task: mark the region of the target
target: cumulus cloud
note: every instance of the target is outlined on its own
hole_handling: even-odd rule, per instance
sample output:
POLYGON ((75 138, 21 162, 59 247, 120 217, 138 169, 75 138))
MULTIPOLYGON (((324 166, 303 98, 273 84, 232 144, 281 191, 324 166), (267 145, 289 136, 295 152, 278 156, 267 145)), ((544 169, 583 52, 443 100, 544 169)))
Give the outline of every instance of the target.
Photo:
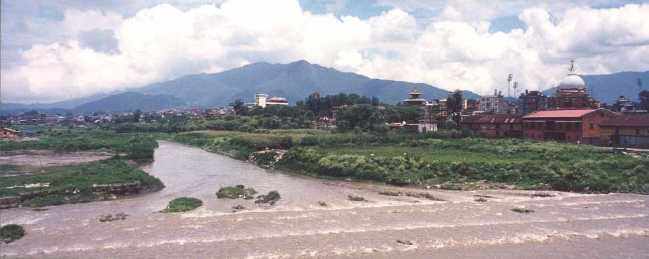
MULTIPOLYGON (((141 10, 127 18, 111 12, 68 10, 59 25, 67 32, 65 39, 46 44, 36 44, 22 53, 23 64, 2 69, 3 98, 24 102, 59 100, 139 86, 188 74, 220 71, 258 61, 289 62, 300 59, 374 77, 427 83, 452 90, 458 88, 484 93, 504 88, 507 74, 512 73, 524 89, 546 89, 561 79, 571 58, 576 58, 581 73, 606 73, 624 70, 647 70, 649 64, 649 33, 649 4, 595 9, 577 4, 567 5, 559 12, 553 12, 555 7, 539 5, 523 7, 514 14, 526 25, 526 29, 515 29, 509 32, 492 32, 490 20, 506 11, 501 9, 491 9, 482 15, 469 15, 470 5, 462 3, 478 4, 484 1, 458 1, 439 7, 439 16, 424 24, 405 9, 395 8, 366 19, 349 16, 338 17, 332 14, 314 14, 304 10, 296 0, 231 0, 221 3, 182 8, 169 4, 163 4, 141 10)), ((416 6, 417 1, 411 1, 409 5, 416 6)))

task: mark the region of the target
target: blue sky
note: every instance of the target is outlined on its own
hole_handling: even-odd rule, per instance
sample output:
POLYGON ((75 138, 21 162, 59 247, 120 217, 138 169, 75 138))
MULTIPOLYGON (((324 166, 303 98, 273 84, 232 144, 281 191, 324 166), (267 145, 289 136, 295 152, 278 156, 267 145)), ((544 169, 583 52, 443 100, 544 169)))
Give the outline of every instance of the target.
POLYGON ((1 56, 3 97, 19 102, 54 101, 121 89, 174 78, 187 74, 220 71, 257 61, 282 62, 304 59, 340 70, 364 74, 372 77, 422 82, 450 89, 461 88, 483 93, 491 91, 503 83, 502 74, 515 73, 524 89, 538 89, 550 87, 561 78, 568 60, 576 58, 581 73, 609 73, 627 70, 648 70, 648 62, 637 57, 649 54, 649 0, 583 0, 561 1, 506 0, 498 1, 462 0, 207 0, 68 0, 48 1, 26 0, 2 0, 2 22, 1 56), (114 67, 114 72, 104 75, 96 70, 106 66, 114 67), (178 48, 179 41, 188 48, 178 48))

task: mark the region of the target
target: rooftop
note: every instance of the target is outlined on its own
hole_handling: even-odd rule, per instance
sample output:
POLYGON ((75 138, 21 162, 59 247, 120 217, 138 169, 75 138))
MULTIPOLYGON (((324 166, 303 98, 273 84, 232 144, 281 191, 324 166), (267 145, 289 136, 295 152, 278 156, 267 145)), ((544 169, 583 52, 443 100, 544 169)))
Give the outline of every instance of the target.
POLYGON ((625 114, 616 116, 609 119, 601 124, 603 126, 622 126, 641 127, 645 127, 649 128, 649 114, 625 114))
POLYGON ((527 115, 522 118, 524 119, 547 118, 580 118, 588 114, 597 110, 598 109, 581 109, 577 110, 558 110, 538 111, 534 112, 527 115))

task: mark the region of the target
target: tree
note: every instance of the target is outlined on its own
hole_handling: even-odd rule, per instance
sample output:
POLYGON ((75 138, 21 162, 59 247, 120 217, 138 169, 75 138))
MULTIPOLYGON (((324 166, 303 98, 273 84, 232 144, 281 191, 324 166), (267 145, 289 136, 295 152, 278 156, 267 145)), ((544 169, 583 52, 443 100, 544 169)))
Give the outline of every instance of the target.
POLYGON ((237 115, 244 115, 246 114, 248 110, 244 103, 241 99, 237 99, 231 103, 230 102, 230 106, 232 106, 234 110, 237 115))
POLYGON ((461 91, 456 89, 453 93, 448 96, 447 101, 447 106, 449 117, 452 120, 457 124, 455 125, 459 125, 460 120, 461 116, 462 106, 463 96, 461 91))
POLYGON ((356 105, 342 107, 337 110, 336 117, 336 124, 339 130, 344 131, 351 130, 357 128, 364 130, 376 130, 384 127, 385 121, 383 114, 379 110, 378 108, 369 104, 358 104, 356 105))
POLYGON ((649 110, 649 90, 644 90, 639 93, 640 104, 643 110, 649 110))
POLYGON ((133 122, 139 122, 140 119, 142 115, 142 112, 138 109, 134 112, 133 117, 133 122))

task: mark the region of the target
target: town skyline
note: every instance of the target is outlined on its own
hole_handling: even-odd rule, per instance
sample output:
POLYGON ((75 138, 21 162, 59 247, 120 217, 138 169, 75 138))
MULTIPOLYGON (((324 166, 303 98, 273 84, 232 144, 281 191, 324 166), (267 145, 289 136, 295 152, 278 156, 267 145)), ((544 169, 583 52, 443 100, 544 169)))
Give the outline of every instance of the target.
POLYGON ((300 1, 284 0, 271 2, 231 1, 134 1, 122 5, 104 2, 91 4, 78 1, 57 2, 47 5, 31 1, 3 2, 2 73, 3 101, 24 103, 51 102, 125 89, 172 79, 191 74, 218 72, 256 62, 286 63, 302 59, 346 72, 352 72, 375 78, 425 83, 446 88, 469 90, 483 95, 507 85, 507 74, 513 74, 521 89, 535 90, 552 86, 565 74, 570 59, 577 59, 577 72, 581 74, 605 74, 623 71, 647 71, 649 63, 640 57, 648 54, 649 23, 641 18, 649 14, 649 4, 642 1, 594 1, 545 2, 509 1, 491 5, 475 1, 444 1, 431 4, 418 1, 403 3, 396 1, 300 1))

